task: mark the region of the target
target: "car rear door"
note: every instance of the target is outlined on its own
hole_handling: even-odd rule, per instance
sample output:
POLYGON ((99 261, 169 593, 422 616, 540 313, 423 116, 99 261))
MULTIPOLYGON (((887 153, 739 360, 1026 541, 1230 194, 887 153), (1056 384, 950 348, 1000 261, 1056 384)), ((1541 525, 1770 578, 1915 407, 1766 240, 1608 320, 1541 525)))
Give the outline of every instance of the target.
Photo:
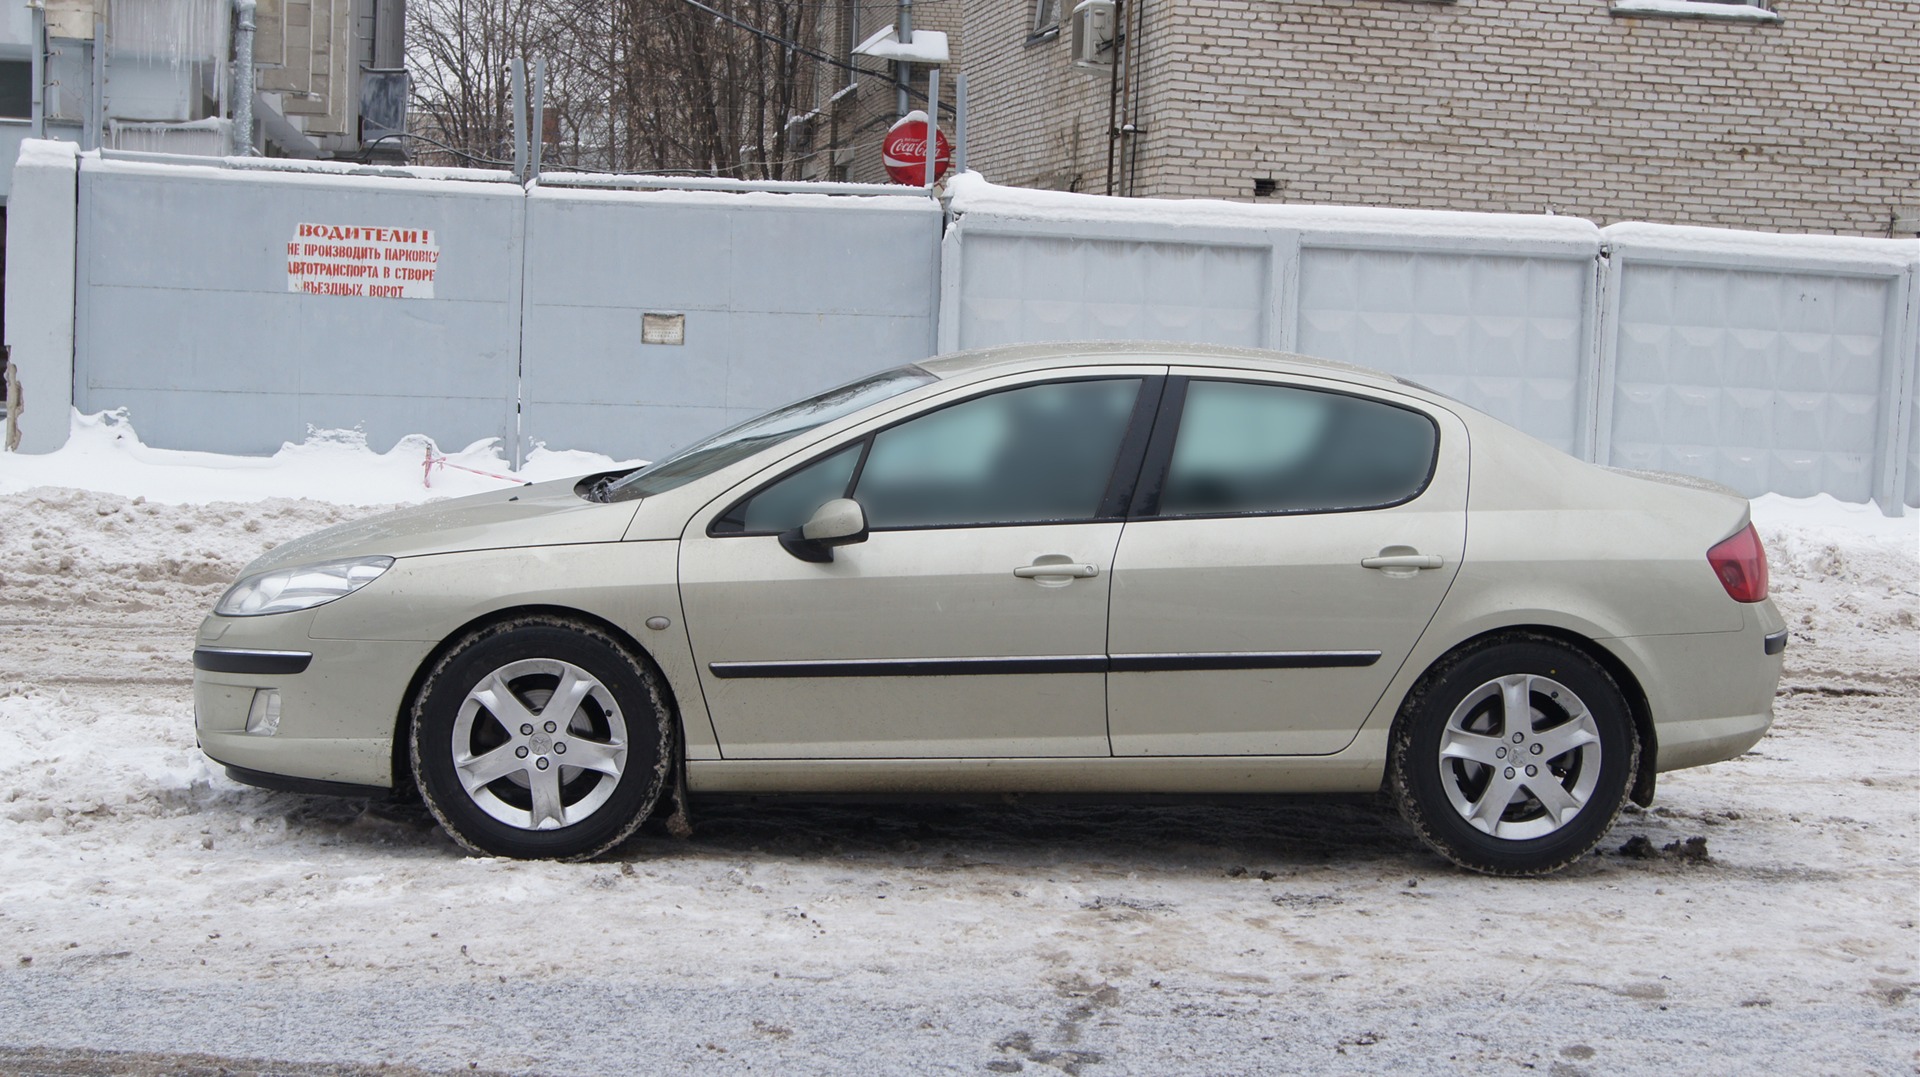
POLYGON ((1115 556, 1110 620, 1109 729, 1115 755, 1329 754, 1349 744, 1437 610, 1459 568, 1465 540, 1468 449, 1465 425, 1448 411, 1408 396, 1336 381, 1229 370, 1176 371, 1167 386, 1133 508, 1115 556))

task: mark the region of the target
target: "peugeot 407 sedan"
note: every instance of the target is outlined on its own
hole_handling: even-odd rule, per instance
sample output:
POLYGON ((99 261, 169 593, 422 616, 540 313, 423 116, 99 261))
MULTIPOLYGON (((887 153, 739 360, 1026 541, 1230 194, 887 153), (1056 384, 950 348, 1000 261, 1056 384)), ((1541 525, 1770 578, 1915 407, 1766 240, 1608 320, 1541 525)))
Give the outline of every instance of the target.
POLYGON ((323 531, 277 548, 250 565, 201 626, 194 651, 196 722, 203 750, 238 780, 275 788, 356 794, 414 787, 454 839, 475 852, 516 857, 586 858, 608 850, 679 793, 1389 793, 1423 840, 1461 866, 1499 874, 1547 873, 1590 851, 1628 800, 1650 802, 1657 773, 1736 757, 1767 731, 1786 635, 1744 499, 1690 480, 1624 473, 1585 464, 1443 395, 1361 368, 1263 352, 1146 343, 1014 347, 953 355, 880 373, 755 418, 641 469, 423 505, 323 531))

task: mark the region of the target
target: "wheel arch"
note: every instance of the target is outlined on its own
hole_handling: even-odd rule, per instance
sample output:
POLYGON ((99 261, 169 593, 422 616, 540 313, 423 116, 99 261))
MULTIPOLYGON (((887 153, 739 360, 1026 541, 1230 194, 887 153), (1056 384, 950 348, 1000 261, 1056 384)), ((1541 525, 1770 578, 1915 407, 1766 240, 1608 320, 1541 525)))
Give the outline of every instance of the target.
POLYGON ((674 723, 674 768, 684 767, 684 713, 672 682, 655 656, 630 633, 606 618, 574 607, 548 604, 527 604, 497 609, 475 617, 451 630, 422 660, 412 674, 394 715, 390 761, 395 796, 411 799, 419 794, 413 783, 408 744, 408 728, 415 702, 431 670, 449 651, 470 634, 513 619, 530 616, 547 616, 588 625, 604 632, 646 665, 659 682, 674 723))
POLYGON ((1642 807, 1650 806, 1654 798, 1658 750, 1657 733, 1647 692, 1626 662, 1598 641, 1566 628, 1546 624, 1522 623, 1487 629, 1454 645, 1431 662, 1414 681, 1396 709, 1393 725, 1395 731, 1408 716, 1409 706, 1440 673, 1466 656, 1484 648, 1526 637, 1548 640, 1574 649, 1600 665, 1622 690, 1641 746, 1629 793, 1629 800, 1642 807))

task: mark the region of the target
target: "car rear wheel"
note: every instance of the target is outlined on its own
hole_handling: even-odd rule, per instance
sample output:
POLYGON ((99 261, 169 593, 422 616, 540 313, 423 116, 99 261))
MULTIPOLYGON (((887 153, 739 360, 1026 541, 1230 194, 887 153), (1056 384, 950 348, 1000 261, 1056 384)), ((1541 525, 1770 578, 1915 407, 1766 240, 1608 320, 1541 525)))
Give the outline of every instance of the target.
POLYGON ((1624 804, 1638 762, 1639 741, 1624 695, 1606 670, 1583 653, 1547 636, 1525 635, 1505 638, 1449 659, 1429 674, 1406 702, 1395 728, 1390 759, 1390 787, 1401 813, 1431 847, 1465 868, 1499 875, 1539 875, 1560 869, 1591 850, 1614 822, 1624 804))
POLYGON ((526 617, 483 628, 462 639, 433 665, 413 708, 410 753, 415 780, 429 808, 455 840, 475 853, 521 858, 587 859, 619 844, 648 816, 662 792, 671 755, 672 717, 650 668, 601 629, 553 617, 526 617))

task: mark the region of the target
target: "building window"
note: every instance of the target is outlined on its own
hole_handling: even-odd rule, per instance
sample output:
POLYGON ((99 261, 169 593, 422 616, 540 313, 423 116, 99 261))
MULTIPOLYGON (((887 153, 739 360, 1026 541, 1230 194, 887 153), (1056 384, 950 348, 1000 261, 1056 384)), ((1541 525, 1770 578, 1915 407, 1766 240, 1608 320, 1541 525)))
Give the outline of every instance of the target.
POLYGON ((32 64, 30 60, 0 61, 0 118, 15 119, 32 119, 32 64))
POLYGON ((1031 43, 1057 38, 1060 32, 1061 6, 1063 0, 1033 0, 1032 20, 1027 41, 1031 43))
POLYGON ((1611 14, 1617 17, 1647 17, 1778 24, 1783 19, 1773 8, 1772 0, 1610 0, 1611 14))

